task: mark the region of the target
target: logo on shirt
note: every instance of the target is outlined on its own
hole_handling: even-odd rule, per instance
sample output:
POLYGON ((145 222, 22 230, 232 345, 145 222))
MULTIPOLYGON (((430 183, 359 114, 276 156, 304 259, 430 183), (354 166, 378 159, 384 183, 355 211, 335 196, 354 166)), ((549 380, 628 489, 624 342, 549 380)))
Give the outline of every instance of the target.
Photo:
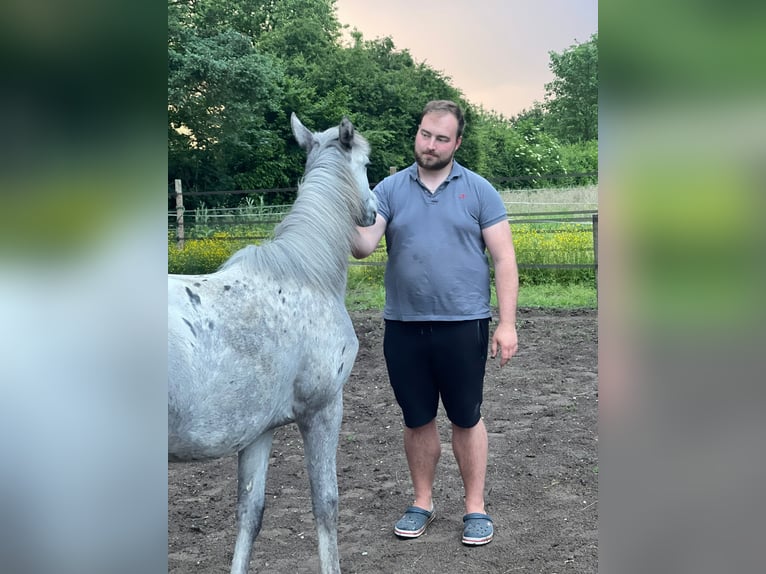
POLYGON ((458 198, 461 200, 465 199, 465 195, 466 194, 462 193, 458 195, 458 198))

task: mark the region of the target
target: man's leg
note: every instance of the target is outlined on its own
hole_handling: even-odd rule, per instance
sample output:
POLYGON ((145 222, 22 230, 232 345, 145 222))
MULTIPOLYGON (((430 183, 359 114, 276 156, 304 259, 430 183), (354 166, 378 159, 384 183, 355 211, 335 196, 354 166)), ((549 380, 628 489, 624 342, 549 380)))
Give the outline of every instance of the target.
POLYGON ((466 513, 485 513, 484 500, 484 493, 488 455, 488 438, 486 428, 481 418, 476 425, 470 428, 463 428, 452 424, 452 446, 464 484, 465 504, 466 513))
POLYGON ((441 445, 435 418, 428 423, 416 428, 405 427, 404 434, 404 441, 405 451, 410 471, 415 497, 413 505, 430 511, 432 508, 432 492, 437 464, 441 453, 441 445))

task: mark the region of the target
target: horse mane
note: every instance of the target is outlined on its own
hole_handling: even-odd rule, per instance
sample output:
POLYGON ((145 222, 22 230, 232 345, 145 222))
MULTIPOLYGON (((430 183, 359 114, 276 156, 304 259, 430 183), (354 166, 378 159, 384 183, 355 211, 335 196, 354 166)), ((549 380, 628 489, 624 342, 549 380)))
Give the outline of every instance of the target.
MULTIPOLYGON (((345 289, 348 263, 352 242, 356 233, 356 221, 362 216, 357 180, 337 136, 310 153, 305 174, 299 184, 297 197, 289 213, 275 228, 273 238, 259 245, 249 245, 235 253, 222 265, 221 270, 240 264, 247 273, 264 274, 309 285, 319 290, 344 293, 345 289)), ((354 134, 354 145, 369 149, 369 144, 360 134, 354 134)))

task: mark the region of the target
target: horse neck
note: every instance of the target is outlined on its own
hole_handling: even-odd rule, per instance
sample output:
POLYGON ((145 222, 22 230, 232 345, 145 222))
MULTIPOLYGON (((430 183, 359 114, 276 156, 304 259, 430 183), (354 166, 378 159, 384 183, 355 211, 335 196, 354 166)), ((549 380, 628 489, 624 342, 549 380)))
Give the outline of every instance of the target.
POLYGON ((329 189, 318 186, 311 178, 307 177, 291 210, 276 230, 273 247, 281 251, 280 257, 285 261, 291 261, 291 270, 298 280, 341 295, 345 293, 348 264, 354 227, 346 204, 338 189, 329 189))

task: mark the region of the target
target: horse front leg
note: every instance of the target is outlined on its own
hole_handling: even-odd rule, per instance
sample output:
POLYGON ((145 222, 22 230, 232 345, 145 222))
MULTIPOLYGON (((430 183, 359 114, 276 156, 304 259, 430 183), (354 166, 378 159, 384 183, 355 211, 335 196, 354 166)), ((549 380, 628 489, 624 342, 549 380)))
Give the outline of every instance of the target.
POLYGON ((237 511, 238 531, 231 570, 231 574, 247 574, 254 541, 260 531, 265 503, 265 490, 269 456, 271 450, 273 435, 273 431, 267 431, 238 453, 238 500, 237 511))
POLYGON ((317 529, 320 569, 322 574, 340 574, 340 569, 337 537, 338 519, 338 492, 336 468, 336 454, 342 418, 342 394, 341 392, 322 410, 299 417, 297 421, 304 443, 304 451, 312 498, 312 507, 317 529))

